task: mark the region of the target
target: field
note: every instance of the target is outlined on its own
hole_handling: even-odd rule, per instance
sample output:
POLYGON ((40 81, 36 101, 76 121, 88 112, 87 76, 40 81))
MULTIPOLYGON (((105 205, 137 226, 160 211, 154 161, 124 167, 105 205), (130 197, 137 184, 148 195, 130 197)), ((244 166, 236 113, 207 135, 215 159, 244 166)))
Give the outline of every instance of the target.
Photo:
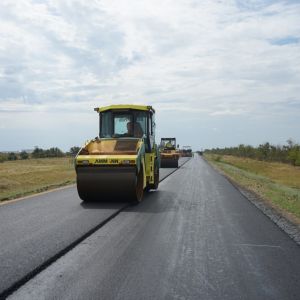
POLYGON ((208 154, 204 156, 214 165, 221 170, 235 182, 260 196, 262 199, 281 212, 290 219, 300 225, 300 167, 296 167, 288 164, 267 162, 251 159, 232 156, 208 154))
POLYGON ((7 161, 0 164, 0 201, 12 199, 39 192, 44 191, 65 185, 70 184, 75 182, 75 174, 73 162, 72 158, 67 158, 48 158, 32 159, 12 161, 7 161))

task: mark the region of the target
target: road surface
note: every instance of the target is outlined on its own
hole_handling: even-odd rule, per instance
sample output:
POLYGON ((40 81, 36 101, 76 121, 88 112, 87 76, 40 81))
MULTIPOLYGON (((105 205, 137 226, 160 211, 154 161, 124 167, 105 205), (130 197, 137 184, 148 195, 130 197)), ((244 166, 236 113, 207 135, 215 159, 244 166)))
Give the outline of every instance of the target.
MULTIPOLYGON (((204 160, 197 156, 189 161, 169 176, 161 183, 158 191, 149 193, 141 204, 127 207, 73 248, 48 266, 11 294, 9 299, 300 299, 300 247, 292 240, 233 187, 227 180, 208 165, 204 160)), ((117 207, 100 208, 96 206, 79 205, 78 212, 71 217, 63 210, 49 204, 49 212, 45 212, 44 220, 51 227, 48 216, 57 213, 62 237, 66 238, 81 230, 90 219, 99 221, 100 215, 112 213, 117 207)), ((23 253, 21 247, 15 252, 17 265, 10 256, 10 262, 22 271, 24 265, 28 265, 50 247, 57 246, 53 237, 43 236, 44 229, 38 235, 32 255, 24 262, 17 257, 23 253)), ((57 197, 63 203, 75 198, 76 194, 71 188, 64 197, 60 196, 60 191, 48 194, 56 204, 57 197)), ((21 225, 26 217, 26 209, 17 208, 21 225)), ((27 230, 23 230, 22 243, 26 245, 26 239, 34 241, 35 237, 27 237, 27 230)), ((9 253, 2 253, 2 233, 1 236, 1 263, 9 253)), ((36 225, 32 223, 32 228, 38 231, 42 221, 36 225)), ((20 238, 11 231, 11 239, 20 238)), ((19 220, 12 220, 17 229, 19 220)), ((15 203, 4 207, 15 207, 15 203)), ((17 239, 13 245, 18 246, 17 239)), ((24 200, 16 204, 28 202, 24 200)), ((58 244, 63 242, 58 238, 58 244)), ((1 265, 1 279, 3 274, 1 265)), ((8 236, 5 241, 9 243, 8 236)))
MULTIPOLYGON (((110 218, 129 205, 125 202, 108 201, 104 203, 86 204, 78 197, 76 187, 73 186, 48 193, 38 195, 22 200, 18 202, 10 203, 0 206, 0 295, 8 289, 14 289, 14 285, 26 280, 28 276, 39 271, 39 268, 45 264, 49 264, 64 252, 65 252, 80 240, 94 231, 110 218)), ((160 180, 162 180, 176 170, 175 168, 160 169, 160 180)), ((188 159, 182 158, 179 165, 185 163, 188 159)))

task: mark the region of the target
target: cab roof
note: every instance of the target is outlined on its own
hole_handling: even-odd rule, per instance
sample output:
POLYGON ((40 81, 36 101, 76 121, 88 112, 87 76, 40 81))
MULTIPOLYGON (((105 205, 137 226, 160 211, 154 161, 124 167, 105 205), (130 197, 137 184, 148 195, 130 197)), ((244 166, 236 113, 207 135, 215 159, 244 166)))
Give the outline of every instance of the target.
POLYGON ((97 107, 93 109, 98 112, 98 113, 110 110, 131 109, 134 110, 148 111, 152 111, 151 112, 155 113, 155 111, 153 107, 152 106, 140 105, 125 104, 122 104, 118 105, 113 105, 102 107, 97 107))

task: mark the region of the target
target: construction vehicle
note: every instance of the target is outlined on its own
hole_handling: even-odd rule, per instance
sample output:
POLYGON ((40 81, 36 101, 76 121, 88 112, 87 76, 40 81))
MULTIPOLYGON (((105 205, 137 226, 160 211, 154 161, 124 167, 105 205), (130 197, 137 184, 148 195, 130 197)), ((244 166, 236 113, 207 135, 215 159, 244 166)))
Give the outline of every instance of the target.
POLYGON ((160 151, 161 163, 161 167, 164 168, 178 168, 178 163, 180 154, 179 153, 176 149, 176 138, 161 138, 160 151))
POLYGON ((192 157, 193 155, 192 151, 191 146, 183 146, 183 147, 181 151, 181 157, 192 157))
POLYGON ((152 106, 130 105, 112 105, 110 106, 95 108, 94 110, 99 113, 100 123, 100 129, 99 136, 85 143, 77 155, 75 161, 78 194, 83 201, 96 200, 108 200, 114 198, 130 200, 136 202, 140 202, 143 197, 144 190, 158 189, 159 179, 160 158, 158 148, 155 142, 155 111, 152 106))

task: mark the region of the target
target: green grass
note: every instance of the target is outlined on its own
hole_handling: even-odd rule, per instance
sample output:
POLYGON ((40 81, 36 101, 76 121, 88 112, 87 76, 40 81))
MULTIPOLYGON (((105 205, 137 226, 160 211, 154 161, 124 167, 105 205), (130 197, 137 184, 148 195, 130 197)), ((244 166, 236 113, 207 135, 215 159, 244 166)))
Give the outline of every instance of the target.
POLYGON ((230 156, 210 155, 205 155, 206 159, 218 168, 220 169, 235 182, 249 190, 254 192, 278 210, 291 217, 293 221, 300 223, 300 168, 286 164, 278 163, 264 162, 256 160, 230 156))
POLYGON ((75 181, 75 172, 72 158, 42 158, 40 159, 34 159, 11 161, 7 161, 0 164, 0 201, 9 200, 47 190, 76 182, 75 181))

